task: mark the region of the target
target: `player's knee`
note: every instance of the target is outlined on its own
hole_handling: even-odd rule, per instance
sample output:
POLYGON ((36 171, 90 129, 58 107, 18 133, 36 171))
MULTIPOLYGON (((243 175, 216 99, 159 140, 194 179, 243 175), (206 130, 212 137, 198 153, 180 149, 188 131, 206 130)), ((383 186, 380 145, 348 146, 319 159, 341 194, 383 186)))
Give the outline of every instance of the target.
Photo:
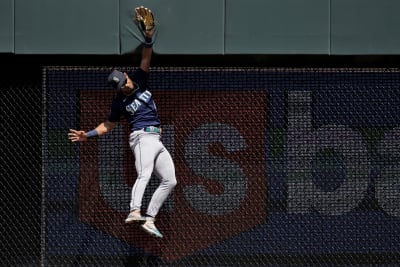
POLYGON ((173 179, 169 179, 168 181, 168 185, 170 188, 174 188, 177 184, 177 181, 175 177, 173 179))

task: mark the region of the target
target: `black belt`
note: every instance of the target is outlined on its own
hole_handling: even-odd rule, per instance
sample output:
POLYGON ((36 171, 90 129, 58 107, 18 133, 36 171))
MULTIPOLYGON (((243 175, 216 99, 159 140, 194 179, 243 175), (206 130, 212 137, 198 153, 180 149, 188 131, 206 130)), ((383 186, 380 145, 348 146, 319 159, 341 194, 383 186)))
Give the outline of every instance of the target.
POLYGON ((150 132, 157 133, 161 134, 162 130, 161 128, 153 126, 148 126, 150 127, 146 127, 142 129, 146 132, 150 132))

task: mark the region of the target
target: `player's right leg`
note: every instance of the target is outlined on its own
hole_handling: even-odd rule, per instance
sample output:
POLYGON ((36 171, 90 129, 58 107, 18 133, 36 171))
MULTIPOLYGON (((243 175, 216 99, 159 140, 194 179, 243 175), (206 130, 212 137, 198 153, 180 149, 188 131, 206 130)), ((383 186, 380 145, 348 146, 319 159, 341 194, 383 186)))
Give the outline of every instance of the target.
POLYGON ((175 187, 177 183, 175 172, 175 168, 172 157, 168 151, 164 147, 161 152, 158 156, 155 162, 154 171, 155 175, 161 179, 161 181, 155 192, 153 194, 148 207, 146 214, 152 217, 156 217, 161 207, 167 198, 175 187))
POLYGON ((146 214, 146 222, 142 226, 143 229, 150 234, 160 238, 164 237, 157 228, 154 222, 157 215, 161 207, 167 198, 175 187, 177 183, 175 173, 175 169, 173 161, 171 156, 167 150, 164 147, 161 152, 158 156, 155 163, 154 172, 161 180, 160 184, 154 193, 149 204, 146 214))

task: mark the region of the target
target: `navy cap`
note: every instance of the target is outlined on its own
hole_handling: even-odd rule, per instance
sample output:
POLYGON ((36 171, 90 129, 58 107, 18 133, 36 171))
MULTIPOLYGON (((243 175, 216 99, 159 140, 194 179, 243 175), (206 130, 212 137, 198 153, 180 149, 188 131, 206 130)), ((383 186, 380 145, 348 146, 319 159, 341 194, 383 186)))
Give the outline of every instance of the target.
POLYGON ((109 76, 108 78, 108 82, 116 89, 120 89, 125 85, 127 80, 125 76, 122 72, 117 70, 113 70, 109 76))

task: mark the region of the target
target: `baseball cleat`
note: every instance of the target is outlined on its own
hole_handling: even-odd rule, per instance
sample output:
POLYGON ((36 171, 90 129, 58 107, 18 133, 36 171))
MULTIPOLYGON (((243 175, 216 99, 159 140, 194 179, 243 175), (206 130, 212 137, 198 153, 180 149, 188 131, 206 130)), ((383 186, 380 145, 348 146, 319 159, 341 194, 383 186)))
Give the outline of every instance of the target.
POLYGON ((132 211, 132 213, 131 211, 125 221, 125 223, 129 223, 137 221, 145 221, 146 219, 145 217, 141 216, 140 212, 134 211, 132 211))
POLYGON ((146 220, 146 222, 141 226, 145 231, 151 235, 152 235, 159 238, 163 238, 163 236, 160 232, 156 227, 154 223, 154 220, 146 220))

